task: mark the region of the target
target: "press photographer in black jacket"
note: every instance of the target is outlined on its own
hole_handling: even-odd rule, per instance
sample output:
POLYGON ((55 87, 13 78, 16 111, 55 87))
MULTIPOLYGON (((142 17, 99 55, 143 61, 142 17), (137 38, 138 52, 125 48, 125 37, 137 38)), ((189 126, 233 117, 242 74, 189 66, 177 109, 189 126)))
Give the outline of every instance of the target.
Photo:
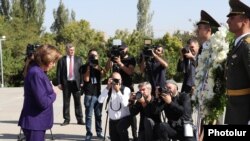
POLYGON ((98 138, 103 138, 102 131, 102 119, 101 121, 102 115, 102 106, 103 105, 98 102, 98 98, 101 93, 101 79, 104 74, 104 70, 102 68, 99 64, 98 60, 99 56, 97 50, 95 49, 91 49, 88 53, 88 60, 80 69, 80 74, 83 79, 84 84, 82 88, 85 95, 84 97, 84 101, 86 122, 86 132, 87 130, 86 137, 86 141, 90 141, 93 135, 91 130, 92 124, 92 119, 93 111, 95 116, 95 121, 96 133, 98 138))
POLYGON ((146 77, 150 83, 152 87, 152 93, 154 97, 155 95, 155 91, 157 86, 163 87, 167 76, 166 75, 166 71, 168 67, 168 63, 167 62, 163 57, 164 53, 164 49, 162 45, 159 45, 149 50, 148 49, 148 54, 143 53, 142 57, 142 61, 140 63, 140 68, 141 72, 144 72, 146 77), (150 50, 151 52, 150 54, 149 52, 150 50))
POLYGON ((187 46, 181 49, 180 58, 177 67, 177 71, 182 72, 184 77, 183 83, 182 85, 181 92, 191 93, 192 94, 194 89, 195 83, 194 84, 195 78, 195 69, 198 63, 199 41, 195 39, 189 39, 187 42, 187 46))
POLYGON ((131 94, 130 101, 131 102, 129 107, 131 115, 138 115, 136 114, 140 113, 139 136, 138 140, 141 141, 151 141, 155 138, 154 136, 156 131, 153 129, 155 129, 155 125, 158 125, 161 121, 160 114, 160 110, 157 110, 158 106, 158 102, 155 99, 151 94, 151 84, 148 82, 143 82, 138 85, 139 91, 131 94), (136 99, 136 103, 135 101, 136 99))
POLYGON ((158 129, 158 135, 157 135, 160 139, 162 141, 167 141, 170 139, 177 139, 181 141, 195 141, 195 135, 193 131, 192 116, 191 118, 192 111, 190 99, 190 96, 184 93, 179 93, 177 83, 173 80, 167 80, 165 84, 165 88, 169 91, 165 94, 162 94, 158 97, 161 101, 161 105, 160 107, 164 110, 166 118, 168 119, 168 123, 161 123, 158 129))

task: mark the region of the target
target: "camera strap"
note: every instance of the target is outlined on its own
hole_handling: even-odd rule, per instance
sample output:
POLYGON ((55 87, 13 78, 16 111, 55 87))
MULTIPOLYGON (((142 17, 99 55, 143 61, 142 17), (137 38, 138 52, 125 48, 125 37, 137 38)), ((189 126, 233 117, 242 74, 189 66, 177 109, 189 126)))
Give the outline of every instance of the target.
MULTIPOLYGON (((107 101, 105 107, 105 111, 107 108, 107 106, 110 100, 112 92, 112 88, 110 88, 108 92, 108 96, 107 101)), ((124 90, 125 86, 123 85, 122 84, 120 90, 122 94, 124 94, 124 90)))

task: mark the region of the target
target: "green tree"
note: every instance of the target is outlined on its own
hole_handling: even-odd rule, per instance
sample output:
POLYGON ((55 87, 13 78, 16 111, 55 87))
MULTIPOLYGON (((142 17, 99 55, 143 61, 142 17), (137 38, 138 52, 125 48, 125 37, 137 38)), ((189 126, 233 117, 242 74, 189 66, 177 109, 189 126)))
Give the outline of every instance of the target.
POLYGON ((138 31, 142 33, 145 37, 153 37, 153 28, 150 24, 151 21, 153 16, 153 13, 149 13, 150 6, 151 0, 139 0, 137 6, 138 11, 137 16, 137 24, 136 26, 138 31))
POLYGON ((25 18, 26 23, 30 23, 33 22, 37 25, 38 29, 41 29, 43 23, 45 8, 46 8, 45 5, 45 0, 20 0, 20 6, 22 10, 23 18, 24 20, 25 18))
POLYGON ((5 16, 5 18, 9 18, 10 14, 10 4, 9 0, 0 0, 0 15, 5 16))
MULTIPOLYGON (((58 7, 56 11, 54 8, 53 15, 55 20, 50 28, 52 32, 59 34, 61 31, 65 26, 66 25, 70 22, 75 20, 75 13, 72 9, 71 14, 71 16, 69 10, 66 8, 65 7, 62 1, 63 0, 60 0, 59 6, 58 7)), ((58 42, 60 42, 60 36, 58 39, 58 42)))

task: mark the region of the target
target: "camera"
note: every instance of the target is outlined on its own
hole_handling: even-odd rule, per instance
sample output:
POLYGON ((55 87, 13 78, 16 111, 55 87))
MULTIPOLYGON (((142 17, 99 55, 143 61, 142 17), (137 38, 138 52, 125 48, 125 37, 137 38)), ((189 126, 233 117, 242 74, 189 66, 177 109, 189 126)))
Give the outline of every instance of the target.
POLYGON ((152 40, 150 39, 145 39, 144 42, 143 52, 142 52, 145 57, 150 57, 154 54, 152 54, 152 50, 156 49, 155 48, 152 44, 152 40))
POLYGON ((182 54, 190 53, 189 52, 189 47, 187 46, 185 47, 181 50, 182 54))
POLYGON ((136 91, 135 98, 137 100, 138 100, 142 98, 143 94, 139 91, 137 93, 136 91))
POLYGON ((96 59, 94 55, 91 55, 89 58, 89 63, 92 65, 98 65, 99 64, 98 59, 96 59))
POLYGON ((158 90, 160 97, 162 95, 166 95, 172 92, 168 89, 163 87, 159 87, 158 90))
POLYGON ((27 57, 31 57, 34 53, 37 47, 38 49, 39 45, 38 44, 34 45, 32 44, 28 44, 26 48, 26 55, 27 57))
POLYGON ((112 81, 112 84, 115 85, 119 84, 120 82, 120 80, 119 79, 115 79, 113 77, 112 81))
POLYGON ((118 57, 122 55, 123 51, 120 47, 121 47, 122 43, 120 39, 117 39, 113 40, 113 41, 112 45, 110 49, 107 53, 107 56, 112 59, 110 60, 114 62, 116 57, 118 57))

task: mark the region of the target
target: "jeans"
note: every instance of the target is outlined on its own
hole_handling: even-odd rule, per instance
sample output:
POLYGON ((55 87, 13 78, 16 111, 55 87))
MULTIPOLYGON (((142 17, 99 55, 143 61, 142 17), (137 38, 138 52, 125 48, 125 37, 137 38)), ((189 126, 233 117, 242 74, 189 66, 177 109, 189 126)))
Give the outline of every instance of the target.
POLYGON ((95 124, 96 132, 98 133, 102 133, 102 128, 101 124, 102 120, 101 121, 102 113, 102 104, 98 102, 98 97, 96 96, 85 95, 84 100, 85 112, 86 116, 85 114, 86 126, 87 134, 85 135, 91 135, 91 136, 93 135, 91 131, 91 127, 93 111, 94 111, 95 117, 95 124))

